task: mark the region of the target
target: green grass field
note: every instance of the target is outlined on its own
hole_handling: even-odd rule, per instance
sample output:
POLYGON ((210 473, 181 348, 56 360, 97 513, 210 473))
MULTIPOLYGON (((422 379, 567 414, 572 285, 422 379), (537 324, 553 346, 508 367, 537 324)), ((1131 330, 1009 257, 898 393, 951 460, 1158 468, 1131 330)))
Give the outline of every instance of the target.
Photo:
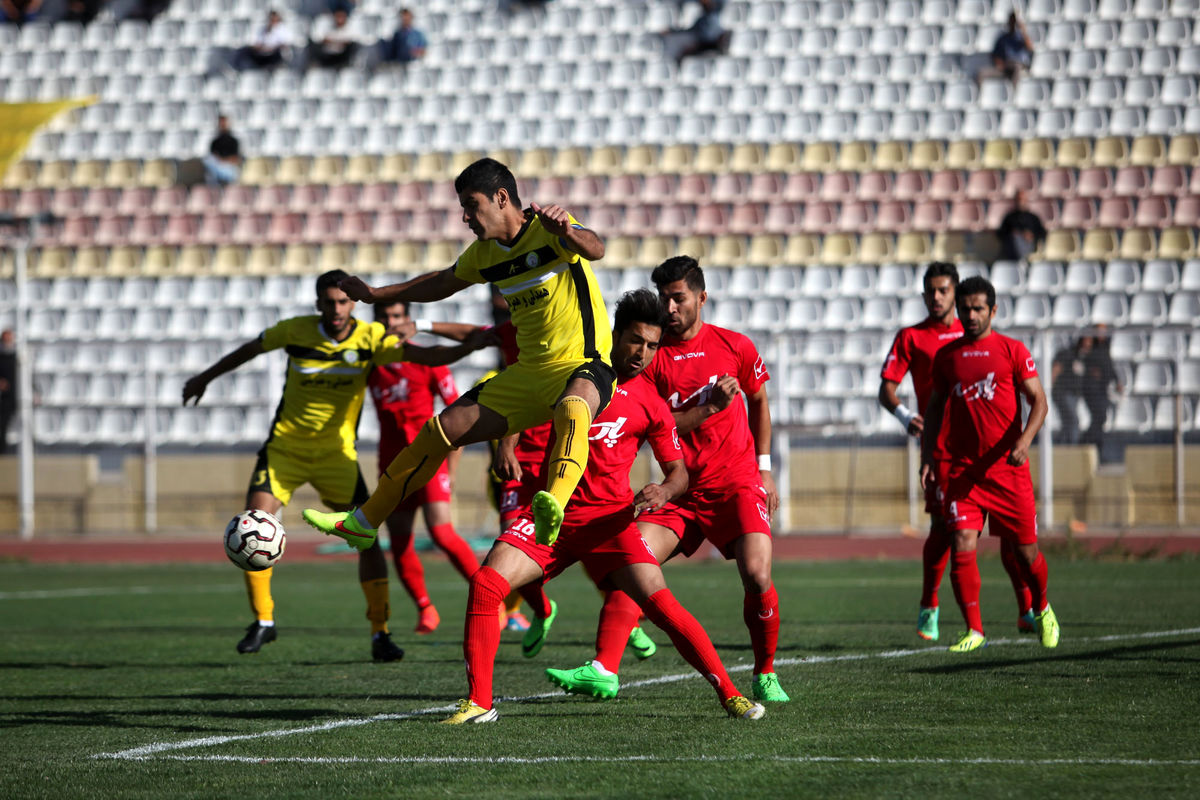
MULTIPOLYGON (((1051 652, 1016 634, 1011 591, 996 558, 983 561, 983 606, 991 647, 959 657, 919 641, 913 632, 919 575, 915 562, 846 562, 776 565, 782 616, 778 672, 794 701, 753 724, 725 718, 711 689, 688 668, 657 629, 658 655, 640 664, 625 656, 621 697, 605 703, 552 693, 542 668, 577 665, 590 656, 599 597, 576 568, 549 587, 562 608, 548 644, 535 660, 521 658, 516 634, 506 634, 497 663, 498 724, 458 728, 434 724, 465 690, 460 644, 466 585, 441 561, 429 564, 428 579, 444 625, 430 638, 412 638, 413 608, 393 581, 394 630, 409 654, 400 664, 371 663, 361 596, 352 564, 286 564, 276 571, 280 639, 255 656, 238 656, 233 647, 249 618, 239 575, 229 567, 36 566, 0 563, 0 794, 3 798, 312 796, 647 797, 1111 796, 1196 797, 1200 790, 1200 564, 1195 559, 1127 562, 1051 560, 1051 596, 1063 627, 1062 646, 1051 652)), ((748 689, 750 646, 741 619, 741 594, 732 564, 668 566, 667 577, 678 597, 705 624, 738 685, 748 689)), ((941 646, 961 627, 946 578, 941 646)))

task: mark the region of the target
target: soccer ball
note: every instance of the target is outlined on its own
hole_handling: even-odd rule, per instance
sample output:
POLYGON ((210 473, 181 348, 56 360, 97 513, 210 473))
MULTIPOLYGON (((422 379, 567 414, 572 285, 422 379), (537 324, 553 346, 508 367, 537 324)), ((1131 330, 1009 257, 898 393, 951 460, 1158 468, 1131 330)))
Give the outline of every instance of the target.
POLYGON ((232 518, 225 531, 224 540, 226 555, 236 565, 245 571, 261 571, 273 566, 283 555, 286 544, 286 534, 280 520, 267 512, 259 510, 248 510, 232 518))

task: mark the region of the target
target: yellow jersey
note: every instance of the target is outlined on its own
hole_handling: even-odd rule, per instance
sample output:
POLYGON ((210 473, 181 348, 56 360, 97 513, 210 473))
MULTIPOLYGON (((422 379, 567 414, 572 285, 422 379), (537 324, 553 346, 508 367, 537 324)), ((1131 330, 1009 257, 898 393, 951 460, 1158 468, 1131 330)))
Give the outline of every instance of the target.
MULTIPOLYGON (((515 329, 520 362, 526 365, 585 361, 598 359, 610 364, 612 342, 607 310, 589 262, 567 248, 561 239, 545 230, 536 214, 527 211, 527 220, 511 246, 505 246, 494 240, 475 241, 461 254, 454 266, 455 275, 468 283, 494 283, 507 301, 515 329)), ((571 217, 572 226, 583 227, 571 217)))
POLYGON ((389 335, 381 323, 350 320, 351 331, 343 341, 336 341, 325 333, 319 315, 284 319, 259 335, 264 351, 284 348, 288 356, 287 374, 281 399, 272 424, 268 441, 281 440, 315 450, 332 449, 353 453, 368 375, 374 366, 404 360, 404 347, 394 335, 389 335))

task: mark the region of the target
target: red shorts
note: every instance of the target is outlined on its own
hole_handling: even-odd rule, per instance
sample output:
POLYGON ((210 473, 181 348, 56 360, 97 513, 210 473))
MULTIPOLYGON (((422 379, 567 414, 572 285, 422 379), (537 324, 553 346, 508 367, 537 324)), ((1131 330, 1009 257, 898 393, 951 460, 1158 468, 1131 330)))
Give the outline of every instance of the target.
MULTIPOLYGON (((397 505, 396 511, 414 511, 418 510, 428 503, 443 502, 451 502, 451 488, 447 465, 444 460, 438 470, 430 481, 424 486, 416 490, 397 505)), ((384 460, 381 453, 379 465, 379 474, 391 463, 391 459, 384 460)))
POLYGON ((522 463, 522 478, 518 481, 508 481, 500 488, 499 509, 501 524, 505 525, 519 516, 521 511, 528 508, 534 495, 544 488, 544 481, 541 475, 541 464, 532 467, 522 463))
POLYGON ((673 531, 681 540, 681 552, 687 556, 694 554, 704 540, 710 541, 727 560, 733 558, 733 543, 742 536, 751 533, 763 533, 771 537, 770 521, 765 488, 760 484, 737 490, 730 494, 718 494, 702 490, 686 493, 677 504, 668 504, 657 511, 641 513, 638 522, 661 525, 673 531))
POLYGON ((936 459, 933 465, 934 480, 924 489, 925 499, 925 513, 936 516, 944 516, 945 504, 945 488, 948 484, 950 468, 950 463, 948 459, 936 459))
POLYGON ((547 582, 576 562, 580 562, 593 582, 599 585, 616 569, 637 564, 658 564, 657 559, 641 536, 634 522, 631 509, 625 508, 607 517, 573 520, 569 518, 562 525, 559 536, 553 546, 545 546, 537 543, 531 511, 525 510, 497 540, 516 547, 537 563, 542 569, 547 582))
POLYGON ((989 534, 1009 539, 1020 545, 1037 543, 1037 516, 1030 471, 1027 464, 1017 468, 992 469, 982 475, 974 474, 961 465, 952 466, 946 492, 945 518, 952 531, 967 530, 982 531, 985 522, 989 522, 989 534))

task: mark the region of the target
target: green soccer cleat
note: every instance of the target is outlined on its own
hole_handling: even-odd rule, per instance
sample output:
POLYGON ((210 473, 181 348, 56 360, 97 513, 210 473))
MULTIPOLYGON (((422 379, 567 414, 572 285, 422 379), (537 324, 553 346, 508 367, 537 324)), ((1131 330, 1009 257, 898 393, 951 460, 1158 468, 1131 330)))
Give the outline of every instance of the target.
POLYGON ((557 603, 551 599, 550 604, 551 610, 549 615, 543 619, 535 616, 523 637, 521 645, 523 657, 530 658, 536 656, 542 648, 557 614, 557 603))
POLYGON ((1037 629, 1042 646, 1046 648, 1056 648, 1060 638, 1060 630, 1058 621, 1051 607, 1047 604, 1046 608, 1036 616, 1037 629))
POLYGON ((765 717, 765 709, 763 705, 754 702, 743 696, 735 696, 727 699, 723 704, 728 714, 734 718, 750 720, 757 720, 765 717))
POLYGON ((498 714, 495 709, 484 709, 469 699, 460 699, 457 705, 457 711, 440 723, 453 725, 464 724, 477 724, 497 721, 498 714))
POLYGON ((549 669, 544 670, 548 680, 570 694, 580 694, 589 695, 598 699, 611 699, 617 696, 619 688, 619 679, 617 674, 602 675, 590 662, 586 662, 583 666, 569 670, 549 669))
POLYGON ((917 632, 920 637, 928 641, 937 641, 939 637, 939 629, 938 625, 939 615, 939 607, 926 608, 923 607, 919 610, 917 632))
POLYGON ((307 524, 327 535, 339 536, 360 552, 369 548, 376 541, 377 529, 363 528, 354 517, 354 512, 323 512, 312 509, 304 509, 302 513, 303 518, 307 524))
POLYGON ((957 642, 948 648, 949 652, 961 653, 970 652, 983 647, 986 645, 986 637, 981 633, 973 630, 969 630, 963 633, 957 642))
POLYGON ((628 645, 633 651, 635 656, 640 660, 644 660, 649 658, 655 654, 657 650, 657 645, 646 633, 643 628, 639 626, 632 629, 628 641, 628 645))
POLYGON ((1031 608, 1020 616, 1017 623, 1017 629, 1019 634, 1032 634, 1037 632, 1036 617, 1031 608))
POLYGON ((564 512, 562 507, 553 495, 545 491, 540 491, 532 498, 531 505, 534 519, 536 538, 537 543, 546 546, 553 545, 558 536, 564 516, 564 512))
POLYGON ((777 677, 777 673, 763 673, 754 675, 752 688, 754 699, 760 702, 767 702, 784 703, 789 702, 790 698, 782 688, 777 677))

